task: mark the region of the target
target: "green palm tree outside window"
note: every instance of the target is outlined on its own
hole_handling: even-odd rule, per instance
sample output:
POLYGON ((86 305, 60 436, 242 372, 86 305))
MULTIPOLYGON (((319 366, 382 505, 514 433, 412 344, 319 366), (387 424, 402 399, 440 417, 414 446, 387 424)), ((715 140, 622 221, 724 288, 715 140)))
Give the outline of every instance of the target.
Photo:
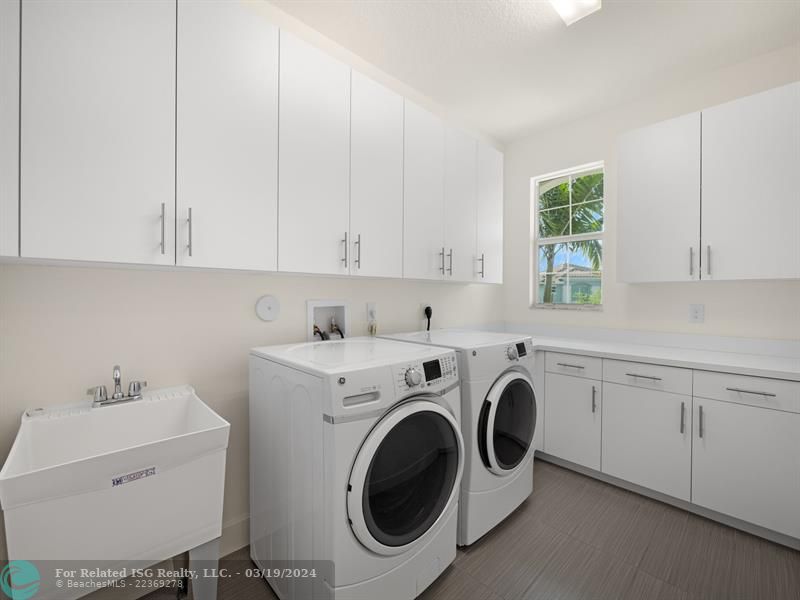
POLYGON ((590 290, 584 285, 576 285, 567 298, 555 299, 555 279, 569 283, 570 278, 576 280, 602 269, 602 242, 599 235, 591 239, 563 240, 549 244, 544 242, 549 238, 559 238, 603 233, 603 192, 604 178, 602 169, 588 172, 577 173, 539 182, 538 191, 538 230, 537 259, 544 277, 540 298, 540 303, 601 304, 601 293, 598 277, 596 289, 590 290), (573 256, 581 258, 574 265, 571 260, 573 256), (563 260, 562 264, 556 264, 556 260, 563 260))

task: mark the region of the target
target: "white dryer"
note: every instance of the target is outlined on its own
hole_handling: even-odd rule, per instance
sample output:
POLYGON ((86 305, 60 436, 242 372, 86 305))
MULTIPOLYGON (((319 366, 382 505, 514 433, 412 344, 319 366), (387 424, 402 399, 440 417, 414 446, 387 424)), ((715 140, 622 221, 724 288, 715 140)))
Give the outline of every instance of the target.
POLYGON ((250 354, 250 511, 251 555, 280 599, 355 599, 410 600, 422 592, 455 559, 459 491, 464 465, 464 444, 460 429, 460 395, 456 357, 452 350, 371 338, 351 338, 345 340, 256 348, 250 354))
POLYGON ((405 333, 383 336, 392 339, 454 349, 457 353, 462 387, 462 403, 461 420, 467 455, 459 511, 458 545, 471 545, 514 511, 532 493, 534 449, 541 434, 536 422, 543 414, 538 402, 533 382, 534 370, 532 338, 522 335, 454 329, 405 333))

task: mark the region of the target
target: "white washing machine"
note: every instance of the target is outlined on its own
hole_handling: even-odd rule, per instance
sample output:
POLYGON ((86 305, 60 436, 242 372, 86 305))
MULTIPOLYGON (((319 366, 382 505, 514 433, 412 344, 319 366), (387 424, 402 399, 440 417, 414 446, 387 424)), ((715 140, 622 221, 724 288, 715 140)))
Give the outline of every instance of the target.
POLYGON ((541 446, 541 427, 536 424, 543 416, 534 388, 534 361, 531 337, 521 335, 453 329, 435 330, 387 335, 386 338, 455 349, 457 353, 461 379, 462 395, 461 425, 467 453, 459 510, 458 545, 471 545, 504 519, 531 494, 533 485, 533 461, 534 449, 541 446))
POLYGON ((460 394, 456 356, 452 350, 372 338, 351 338, 345 340, 256 348, 250 354, 250 521, 251 555, 280 599, 355 599, 408 600, 423 592, 455 558, 459 493, 464 464, 464 444, 460 429, 460 394))

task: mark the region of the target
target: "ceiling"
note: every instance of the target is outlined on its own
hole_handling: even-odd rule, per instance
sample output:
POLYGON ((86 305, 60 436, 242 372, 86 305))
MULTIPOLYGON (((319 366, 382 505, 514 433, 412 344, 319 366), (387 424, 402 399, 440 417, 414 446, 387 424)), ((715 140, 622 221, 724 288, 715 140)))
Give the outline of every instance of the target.
POLYGON ((800 0, 603 0, 602 10, 567 28, 546 0, 273 0, 273 4, 433 100, 456 117, 505 143, 540 129, 599 111, 710 71, 800 41, 800 0))

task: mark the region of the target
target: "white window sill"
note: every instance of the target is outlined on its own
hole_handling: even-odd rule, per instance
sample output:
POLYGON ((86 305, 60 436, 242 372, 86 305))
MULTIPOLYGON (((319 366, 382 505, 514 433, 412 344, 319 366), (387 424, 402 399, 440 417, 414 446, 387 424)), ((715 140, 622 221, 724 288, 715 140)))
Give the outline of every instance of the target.
POLYGON ((603 311, 603 304, 549 304, 535 303, 529 306, 532 309, 564 310, 595 311, 603 311))

